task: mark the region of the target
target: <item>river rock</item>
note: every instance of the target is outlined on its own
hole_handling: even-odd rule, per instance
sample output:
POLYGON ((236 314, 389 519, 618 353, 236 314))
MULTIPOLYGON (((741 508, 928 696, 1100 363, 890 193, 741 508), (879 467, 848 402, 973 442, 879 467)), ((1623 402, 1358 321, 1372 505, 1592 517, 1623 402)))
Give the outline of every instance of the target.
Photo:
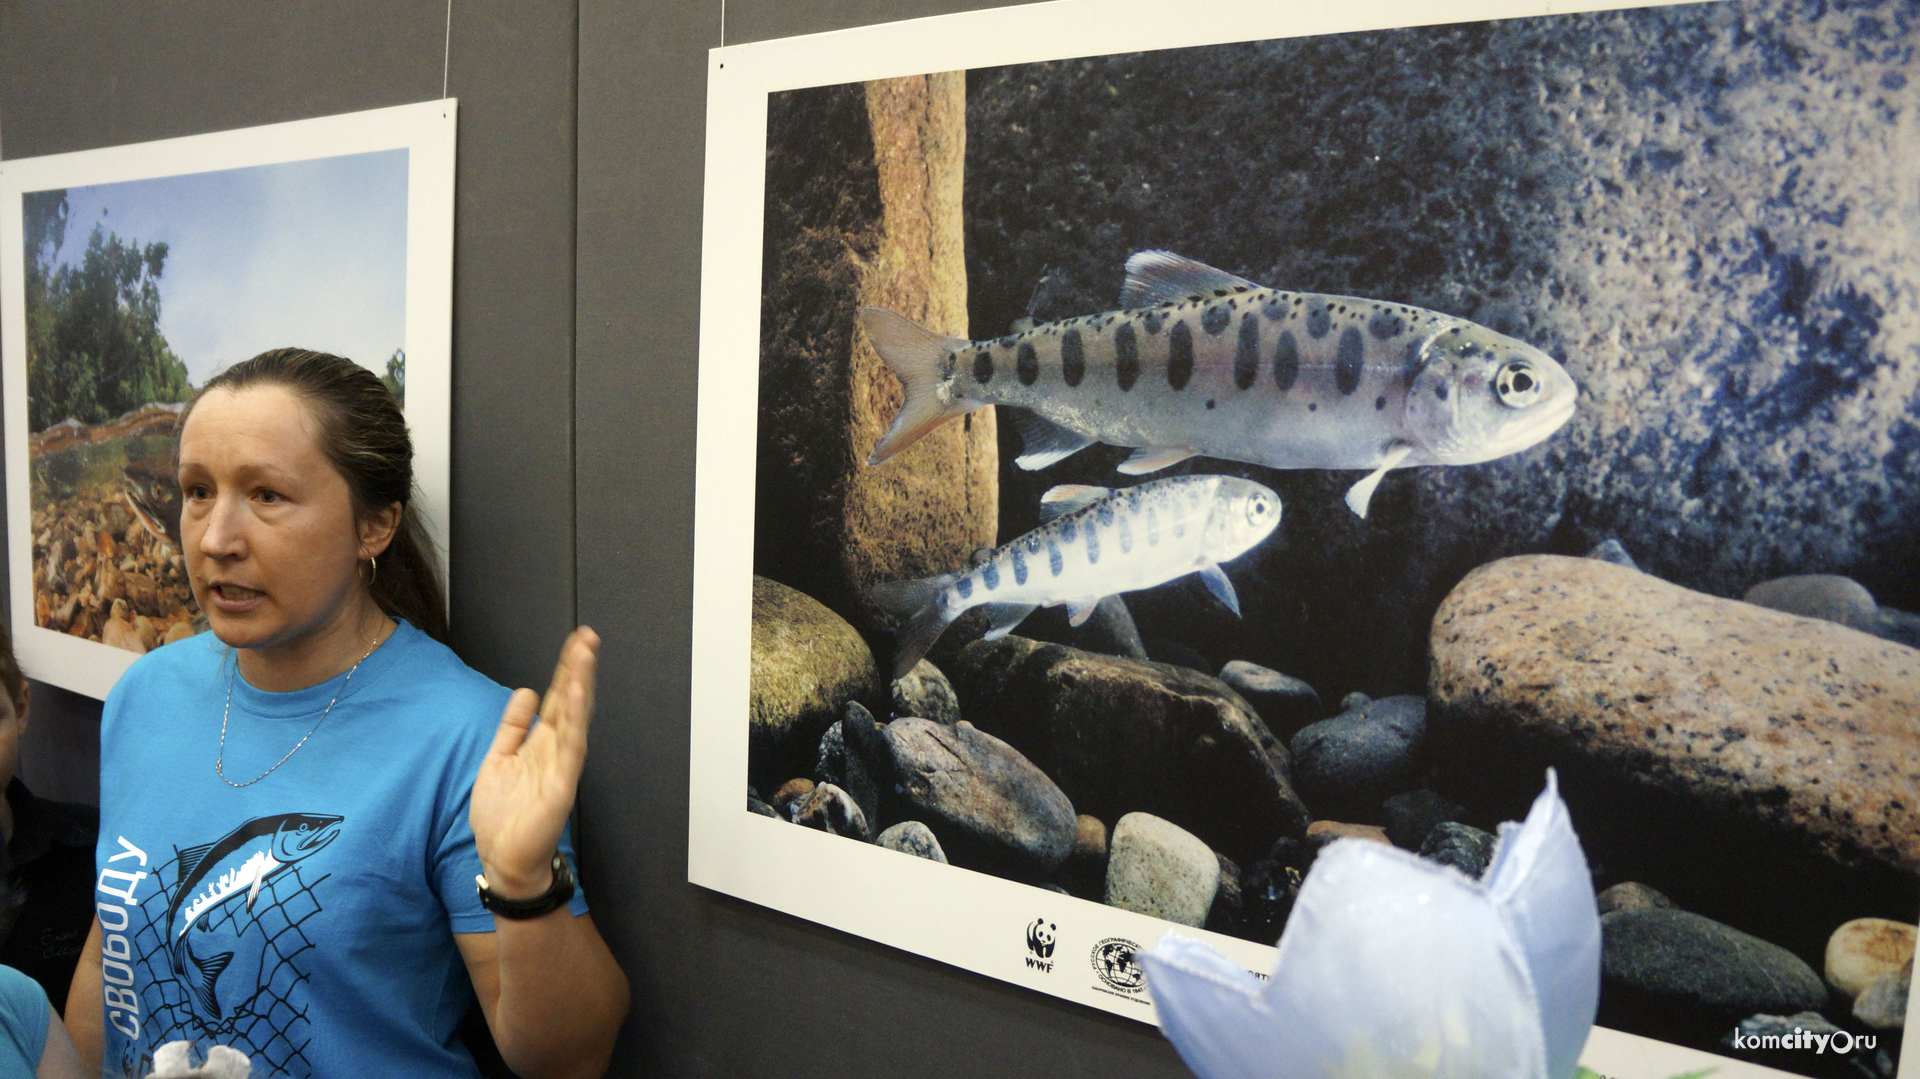
POLYGON ((1011 636, 967 645, 952 667, 952 677, 968 712, 982 728, 1006 739, 1057 781, 1081 811, 1108 820, 1139 810, 1174 821, 1228 856, 1249 861, 1262 855, 1278 835, 1302 835, 1309 817, 1288 780, 1288 753, 1248 703, 1215 678, 1186 668, 1101 655, 1011 636))
POLYGON ((1359 839, 1391 846, 1392 842, 1388 837, 1384 829, 1376 825, 1359 824, 1325 820, 1311 822, 1305 833, 1306 841, 1317 849, 1337 839, 1346 838, 1359 839))
POLYGON ((880 727, 869 711, 857 702, 848 702, 841 724, 843 748, 841 786, 860 807, 867 819, 878 827, 882 819, 881 799, 884 792, 893 788, 896 780, 890 748, 880 733, 880 727))
POLYGON ((1060 872, 1060 879, 1072 894, 1098 901, 1103 898, 1107 863, 1109 834, 1105 823, 1090 815, 1081 814, 1077 817, 1075 844, 1060 872))
POLYGON ((876 843, 884 848, 926 859, 943 864, 948 864, 948 860, 935 835, 926 825, 918 821, 905 821, 887 828, 878 836, 876 843))
MULTIPOLYGON (((1853 576, 1894 606, 1914 606, 1920 581, 1920 438, 1912 423, 1920 329, 1920 247, 1912 243, 1911 7, 1903 0, 1841 4, 1749 0, 1300 37, 1205 49, 1153 50, 970 72, 967 249, 971 309, 982 333, 1002 333, 1052 270, 1041 319, 1111 310, 1125 257, 1142 248, 1169 248, 1264 284, 1411 303, 1477 321, 1558 356, 1582 388, 1575 417, 1543 444, 1478 465, 1399 469, 1387 475, 1364 522, 1341 503, 1358 474, 1314 469, 1256 472, 1286 503, 1285 541, 1262 545, 1232 567, 1258 650, 1236 647, 1231 655, 1379 694, 1421 691, 1432 610, 1465 568, 1526 550, 1576 555, 1613 536, 1652 574, 1713 595, 1736 596, 1754 581, 1813 568, 1853 576)), ((1042 471, 1007 477, 1007 505, 1029 505, 1051 483, 1111 483, 1113 455, 1095 449, 1042 471)), ((1143 627, 1158 613, 1131 599, 1143 627)))
POLYGON ((1009 744, 969 725, 947 726, 921 718, 906 718, 888 724, 879 732, 892 756, 894 793, 903 806, 899 816, 911 815, 928 823, 953 863, 971 868, 1002 869, 1042 878, 1059 867, 1074 846, 1078 827, 1073 805, 1059 787, 1009 744))
POLYGON ((1820 1008, 1827 1000, 1826 986, 1810 966, 1783 948, 1691 912, 1663 909, 1636 909, 1613 912, 1601 918, 1603 999, 1609 991, 1678 1009, 1733 1019, 1760 1013, 1779 1015, 1820 1008))
POLYGON ((1646 909, 1674 909, 1675 905, 1671 899, 1656 889, 1638 882, 1622 882, 1602 890, 1596 897, 1596 905, 1599 913, 1603 915, 1621 910, 1646 909))
POLYGON ((795 823, 835 835, 864 840, 871 838, 869 819, 852 797, 842 789, 830 783, 820 785, 788 806, 789 817, 795 823))
POLYGON ((754 576, 753 585, 749 711, 749 775, 764 790, 810 769, 820 738, 850 700, 873 695, 878 685, 878 669, 864 640, 853 627, 818 601, 770 579, 754 576))
POLYGON ((1381 811, 1386 833, 1393 844, 1407 850, 1419 851, 1429 832, 1438 824, 1463 820, 1467 812, 1465 807, 1429 790, 1422 789, 1390 797, 1382 804, 1381 811))
POLYGON ((1920 750, 1920 652, 1821 621, 1705 595, 1598 560, 1527 555, 1480 566, 1449 594, 1433 622, 1431 695, 1438 739, 1462 782, 1486 782, 1498 776, 1537 791, 1542 763, 1554 763, 1613 782, 1626 798, 1663 797, 1683 811, 1725 814, 1801 840, 1841 865, 1878 863, 1909 878, 1920 874, 1920 785, 1910 771, 1920 750))
POLYGON ((784 783, 774 794, 768 803, 778 810, 785 810, 789 804, 812 793, 816 785, 811 779, 797 778, 784 783))
POLYGON ((1867 987, 1854 1002, 1852 1011, 1856 1018, 1878 1030, 1902 1030, 1908 1009, 1914 961, 1910 956, 1900 969, 1883 975, 1867 987))
POLYGON ((1880 637, 1915 648, 1920 648, 1920 615, 1880 606, 1874 632, 1880 637))
POLYGON ((1630 554, 1617 539, 1607 538, 1587 552, 1586 557, 1605 561, 1632 569, 1638 569, 1637 565, 1630 554))
POLYGON ((1200 839, 1170 822, 1147 813, 1137 812, 1124 815, 1114 828, 1108 862, 1105 901, 1108 905, 1196 928, 1205 926, 1220 881, 1220 863, 1214 852, 1200 839))
POLYGON ((1858 997, 1865 989, 1885 975, 1896 972, 1915 955, 1916 929, 1914 925, 1881 918, 1868 917, 1851 920, 1837 928, 1830 937, 1825 952, 1825 978, 1833 988, 1850 999, 1858 997))
POLYGON ((1775 579, 1753 586, 1742 597, 1745 602, 1775 610, 1836 623, 1864 632, 1874 633, 1878 624, 1878 604, 1866 588, 1848 577, 1829 574, 1808 574, 1775 579))
POLYGON ((1377 820, 1384 798, 1418 784, 1423 768, 1421 753, 1426 735, 1426 703, 1422 697, 1398 696, 1371 701, 1356 710, 1303 727, 1292 739, 1293 777, 1301 796, 1317 813, 1355 820, 1377 820))
POLYGON ((923 659, 906 675, 891 682, 891 696, 894 716, 923 718, 950 725, 959 721, 961 714, 958 699, 951 684, 943 673, 931 663, 923 659))
POLYGON ((1227 663, 1219 672, 1218 678, 1254 706, 1275 735, 1284 740, 1290 739, 1300 728, 1321 717, 1319 696, 1312 686, 1302 680, 1244 660, 1235 660, 1227 663))
POLYGON ((890 623, 864 592, 873 582, 930 576, 965 566, 971 551, 997 542, 998 456, 994 410, 985 409, 941 426, 882 467, 867 467, 867 458, 901 407, 902 385, 873 352, 856 318, 862 306, 882 306, 941 333, 967 334, 967 294, 961 193, 966 142, 965 73, 958 71, 782 92, 769 98, 765 204, 766 277, 761 299, 754 564, 759 572, 790 582, 872 631, 890 623))
POLYGON ((1204 927, 1211 931, 1231 934, 1243 923, 1245 912, 1245 874, 1234 861, 1216 853, 1219 869, 1219 877, 1214 898, 1210 906, 1204 927))
POLYGON ((818 782, 830 782, 838 785, 844 782, 845 766, 844 721, 836 721, 823 733, 817 746, 812 777, 818 782))
POLYGON ((750 786, 747 795, 747 810, 751 813, 785 821, 787 817, 763 800, 756 789, 750 786))
POLYGON ((1452 866, 1471 878, 1478 879, 1484 875, 1493 858, 1497 845, 1496 836, 1485 831, 1459 822, 1440 822, 1427 833, 1417 851, 1421 856, 1437 863, 1452 866))

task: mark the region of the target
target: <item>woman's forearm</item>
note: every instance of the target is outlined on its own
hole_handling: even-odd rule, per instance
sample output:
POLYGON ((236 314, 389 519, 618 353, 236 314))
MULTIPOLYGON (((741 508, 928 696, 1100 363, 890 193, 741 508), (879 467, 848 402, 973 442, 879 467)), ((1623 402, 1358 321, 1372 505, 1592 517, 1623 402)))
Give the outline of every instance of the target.
POLYGON ((507 1065, 527 1079, 591 1079, 605 1073, 629 999, 628 984, 589 915, 573 916, 565 907, 538 918, 522 920, 496 918, 496 932, 458 936, 496 1043, 507 1065))
POLYGON ((97 918, 77 963, 64 1010, 65 1023, 88 1074, 100 1074, 104 1053, 104 1039, 101 956, 102 930, 97 918))

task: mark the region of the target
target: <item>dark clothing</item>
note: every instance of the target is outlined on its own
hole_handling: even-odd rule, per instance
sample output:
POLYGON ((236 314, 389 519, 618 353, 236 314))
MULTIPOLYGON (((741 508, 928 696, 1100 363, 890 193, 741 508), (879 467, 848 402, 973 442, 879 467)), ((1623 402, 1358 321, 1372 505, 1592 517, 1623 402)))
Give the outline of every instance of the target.
POLYGON ((0 858, 0 872, 4 872, 19 907, 16 919, 0 945, 0 964, 18 969, 40 982, 56 1009, 64 1010, 71 978, 91 928, 94 911, 94 859, 99 817, 97 807, 49 801, 35 797, 17 777, 4 790, 14 818, 14 831, 0 858))

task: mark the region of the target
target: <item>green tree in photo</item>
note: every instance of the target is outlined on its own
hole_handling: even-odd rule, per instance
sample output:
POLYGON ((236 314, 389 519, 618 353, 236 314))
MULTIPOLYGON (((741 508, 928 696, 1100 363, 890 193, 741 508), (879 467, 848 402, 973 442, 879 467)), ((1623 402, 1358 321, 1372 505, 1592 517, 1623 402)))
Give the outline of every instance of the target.
POLYGON ((159 329, 160 308, 159 283, 169 249, 165 242, 141 245, 94 226, 79 265, 55 265, 55 256, 65 239, 69 212, 64 190, 29 193, 24 198, 29 429, 36 432, 71 417, 84 425, 98 423, 150 403, 185 401, 191 392, 184 363, 173 353, 159 329))
POLYGON ((381 378, 382 383, 386 386, 400 407, 405 408, 406 357, 403 349, 396 349, 388 359, 385 373, 381 378))

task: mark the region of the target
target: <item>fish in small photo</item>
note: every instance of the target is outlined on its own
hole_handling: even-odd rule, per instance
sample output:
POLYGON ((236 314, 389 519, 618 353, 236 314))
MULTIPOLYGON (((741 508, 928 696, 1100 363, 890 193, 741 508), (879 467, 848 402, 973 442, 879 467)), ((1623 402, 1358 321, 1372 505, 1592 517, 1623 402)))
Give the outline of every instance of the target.
POLYGON ((941 336, 885 308, 863 308, 861 319, 878 354, 903 384, 906 402, 867 463, 881 465, 945 421, 993 403, 1025 409, 1012 418, 1025 444, 1019 467, 1041 469, 1096 442, 1135 448, 1119 471, 1144 475, 1199 455, 1271 467, 1369 470, 1346 495, 1349 507, 1362 518, 1385 472, 1398 467, 1477 464, 1528 449, 1561 428, 1573 415, 1578 387, 1560 364, 1539 349, 1461 318, 1386 300, 1275 290, 1177 255, 1154 249, 1130 257, 1119 310, 1046 323, 990 341, 941 336))
POLYGON ((1156 586, 1198 572, 1213 595, 1238 616, 1240 607, 1233 586, 1220 567, 1264 541, 1280 523, 1281 501, 1273 491, 1253 481, 1215 474, 1163 478, 1120 490, 1084 485, 1057 485, 1041 497, 1041 526, 1003 546, 978 553, 971 567, 935 577, 877 584, 868 592, 876 603, 905 623, 897 648, 895 677, 905 676, 953 621, 972 607, 985 607, 991 620, 988 641, 1005 636, 1037 607, 1065 604, 1072 625, 1081 625, 1105 596, 1156 586))

